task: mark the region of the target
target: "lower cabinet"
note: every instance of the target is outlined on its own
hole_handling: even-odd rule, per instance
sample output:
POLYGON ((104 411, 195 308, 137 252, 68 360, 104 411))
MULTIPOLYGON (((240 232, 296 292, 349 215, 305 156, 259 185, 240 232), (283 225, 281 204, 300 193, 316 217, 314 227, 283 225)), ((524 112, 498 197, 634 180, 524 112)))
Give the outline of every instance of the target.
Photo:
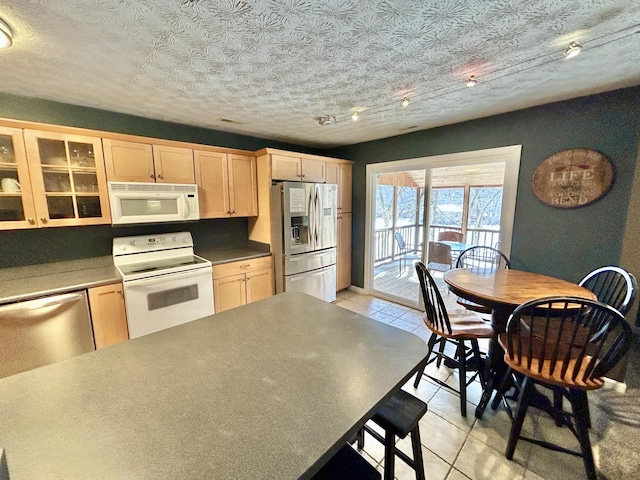
POLYGON ((268 256, 244 261, 227 263, 213 266, 214 302, 215 312, 217 313, 265 298, 274 294, 274 287, 272 257, 268 256))
POLYGON ((128 329, 125 306, 123 287, 122 283, 116 283, 88 289, 88 295, 96 349, 101 348, 121 342, 129 339, 128 329))

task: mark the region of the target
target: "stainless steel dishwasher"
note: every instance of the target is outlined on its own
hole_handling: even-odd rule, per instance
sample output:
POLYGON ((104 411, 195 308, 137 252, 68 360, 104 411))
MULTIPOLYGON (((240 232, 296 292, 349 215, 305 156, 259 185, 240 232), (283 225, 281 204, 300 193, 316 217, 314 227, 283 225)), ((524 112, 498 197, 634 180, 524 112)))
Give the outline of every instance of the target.
POLYGON ((8 304, 0 306, 0 378, 70 358, 95 349, 86 291, 76 292, 39 298, 32 300, 8 304))

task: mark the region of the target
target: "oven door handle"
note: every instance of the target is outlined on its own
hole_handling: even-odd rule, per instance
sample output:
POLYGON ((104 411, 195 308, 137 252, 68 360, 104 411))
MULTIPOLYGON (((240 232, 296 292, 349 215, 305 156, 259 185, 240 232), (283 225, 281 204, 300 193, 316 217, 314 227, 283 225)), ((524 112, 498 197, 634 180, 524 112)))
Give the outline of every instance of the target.
POLYGON ((164 283, 168 281, 190 278, 205 275, 212 275, 212 270, 209 268, 202 268, 204 269, 199 269, 181 273, 173 273, 147 279, 132 280, 123 282, 125 287, 144 286, 164 283))

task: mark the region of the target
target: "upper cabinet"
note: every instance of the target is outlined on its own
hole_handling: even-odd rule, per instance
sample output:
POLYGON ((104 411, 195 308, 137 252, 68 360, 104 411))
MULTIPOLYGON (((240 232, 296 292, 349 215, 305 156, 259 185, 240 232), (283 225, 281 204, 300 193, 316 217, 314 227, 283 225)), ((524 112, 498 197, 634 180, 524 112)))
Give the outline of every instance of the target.
POLYGON ((277 154, 271 154, 272 170, 272 179, 275 180, 301 181, 306 182, 325 183, 326 177, 326 161, 317 159, 277 154))
POLYGON ((194 150, 194 158, 196 182, 199 187, 200 217, 203 218, 246 217, 258 215, 256 164, 256 157, 230 153, 194 150))
POLYGON ((346 161, 340 162, 326 161, 326 183, 338 184, 338 188, 337 209, 338 213, 343 213, 352 212, 352 192, 353 170, 353 165, 346 161))
POLYGON ((195 182, 193 149, 188 148, 132 142, 105 138, 103 142, 107 178, 109 181, 174 183, 191 184, 195 182))
POLYGON ((155 181, 163 183, 194 184, 195 180, 193 154, 193 150, 189 148, 167 146, 153 145, 153 159, 155 174, 155 181))
POLYGON ((101 142, 100 138, 47 131, 25 130, 24 137, 27 153, 33 200, 37 217, 31 222, 27 219, 28 223, 42 227, 87 225, 111 223, 101 142))
POLYGON ((0 229, 33 228, 36 224, 35 209, 31 189, 30 180, 22 130, 14 128, 0 127, 0 229))

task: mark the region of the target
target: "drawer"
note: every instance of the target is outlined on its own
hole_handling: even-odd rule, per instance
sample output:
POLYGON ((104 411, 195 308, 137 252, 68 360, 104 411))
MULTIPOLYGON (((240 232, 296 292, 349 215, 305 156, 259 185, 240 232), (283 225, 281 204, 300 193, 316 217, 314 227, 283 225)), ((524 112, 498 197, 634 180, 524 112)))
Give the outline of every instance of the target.
POLYGON ((272 264, 271 256, 248 259, 244 261, 232 262, 213 266, 213 278, 220 278, 241 273, 245 273, 268 268, 271 268, 272 264))

